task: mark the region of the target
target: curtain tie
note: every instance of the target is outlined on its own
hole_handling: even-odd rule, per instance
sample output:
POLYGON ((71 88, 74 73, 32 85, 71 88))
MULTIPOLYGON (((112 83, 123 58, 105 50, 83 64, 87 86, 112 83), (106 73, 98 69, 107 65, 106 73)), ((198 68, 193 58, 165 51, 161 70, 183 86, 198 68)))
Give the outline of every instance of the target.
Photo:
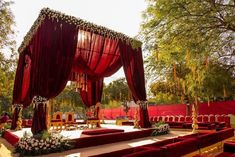
POLYGON ((138 99, 137 104, 142 108, 140 109, 147 110, 148 105, 148 101, 144 101, 139 100, 138 99))
POLYGON ((16 126, 15 130, 21 130, 22 128, 22 116, 23 104, 13 104, 13 114, 16 114, 14 113, 16 109, 16 112, 18 112, 18 119, 16 119, 16 126))
POLYGON ((40 105, 43 105, 45 108, 47 105, 48 99, 44 97, 37 95, 39 96, 34 96, 32 101, 33 105, 33 108, 37 107, 36 108, 40 105))
POLYGON ((23 104, 13 104, 12 109, 13 113, 14 112, 16 108, 19 109, 23 109, 23 104))

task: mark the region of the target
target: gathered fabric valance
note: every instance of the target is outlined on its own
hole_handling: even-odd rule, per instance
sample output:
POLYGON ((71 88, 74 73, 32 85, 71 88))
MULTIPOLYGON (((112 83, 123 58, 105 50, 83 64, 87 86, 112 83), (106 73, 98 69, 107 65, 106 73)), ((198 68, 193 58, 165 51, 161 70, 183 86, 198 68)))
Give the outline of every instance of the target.
MULTIPOLYGON (((88 32, 92 32, 96 34, 98 34, 102 36, 117 40, 121 40, 135 48, 141 47, 142 43, 139 41, 133 38, 131 38, 126 35, 122 33, 117 32, 102 26, 97 25, 93 23, 77 18, 76 17, 67 15, 58 11, 52 10, 48 8, 43 8, 45 9, 42 9, 39 15, 39 16, 32 26, 31 28, 25 37, 24 40, 19 48, 19 52, 22 52, 27 46, 30 42, 34 35, 37 31, 40 26, 44 21, 47 18, 57 21, 61 21, 61 20, 68 24, 76 26, 79 30, 83 30, 88 32)), ((62 25, 63 24, 59 25, 62 26, 62 25)))

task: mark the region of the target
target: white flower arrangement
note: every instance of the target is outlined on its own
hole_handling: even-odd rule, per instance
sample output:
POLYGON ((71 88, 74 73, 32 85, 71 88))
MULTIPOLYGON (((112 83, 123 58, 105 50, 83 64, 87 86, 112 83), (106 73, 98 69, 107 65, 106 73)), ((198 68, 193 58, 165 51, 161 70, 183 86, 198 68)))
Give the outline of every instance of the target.
POLYGON ((73 16, 65 15, 65 14, 58 11, 53 10, 48 8, 43 8, 40 13, 39 16, 34 23, 29 31, 24 38, 24 40, 19 48, 19 52, 21 53, 28 45, 32 39, 34 35, 42 24, 46 18, 48 18, 52 20, 56 20, 59 24, 60 19, 71 25, 74 25, 79 29, 87 31, 94 32, 100 35, 111 38, 112 39, 121 40, 128 44, 131 44, 133 48, 140 48, 142 44, 143 43, 122 33, 120 33, 104 27, 102 26, 97 25, 75 17, 73 16))
POLYGON ((39 96, 34 96, 32 102, 34 103, 32 104, 44 103, 48 100, 47 99, 43 97, 39 96))
POLYGON ((163 135, 164 134, 168 134, 169 132, 169 128, 170 130, 169 124, 162 122, 157 123, 155 124, 155 128, 153 132, 152 131, 152 136, 163 135))
POLYGON ((67 139, 62 136, 50 135, 47 137, 46 138, 42 136, 41 138, 32 136, 29 136, 29 135, 25 133, 24 135, 17 144, 15 152, 18 153, 20 153, 20 156, 34 156, 44 154, 52 153, 70 149, 71 147, 71 146, 68 141, 68 139, 67 139))

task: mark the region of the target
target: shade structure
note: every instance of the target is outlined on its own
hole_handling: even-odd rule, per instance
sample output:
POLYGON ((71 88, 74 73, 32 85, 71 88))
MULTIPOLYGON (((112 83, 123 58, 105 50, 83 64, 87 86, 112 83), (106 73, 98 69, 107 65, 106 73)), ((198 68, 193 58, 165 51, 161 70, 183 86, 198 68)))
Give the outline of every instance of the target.
MULTIPOLYGON (((132 93, 134 100, 140 104, 141 114, 140 123, 142 127, 149 127, 148 114, 145 103, 146 99, 144 72, 141 46, 141 42, 131 38, 121 33, 118 33, 104 27, 96 25, 56 11, 46 8, 41 10, 39 16, 27 34, 19 49, 20 55, 15 80, 13 96, 13 104, 22 104, 26 107, 31 104, 33 97, 42 97, 44 101, 56 97, 65 87, 69 80, 79 82, 81 97, 86 106, 91 106, 102 100, 103 78, 110 76, 116 72, 119 68, 123 66, 128 85, 132 93)), ((39 121, 34 118, 33 127, 42 126, 37 124, 39 121)), ((45 128, 34 128, 35 133, 42 131, 45 128)), ((37 104, 43 104, 40 100, 37 104)), ((40 119, 40 114, 38 118, 40 119)))

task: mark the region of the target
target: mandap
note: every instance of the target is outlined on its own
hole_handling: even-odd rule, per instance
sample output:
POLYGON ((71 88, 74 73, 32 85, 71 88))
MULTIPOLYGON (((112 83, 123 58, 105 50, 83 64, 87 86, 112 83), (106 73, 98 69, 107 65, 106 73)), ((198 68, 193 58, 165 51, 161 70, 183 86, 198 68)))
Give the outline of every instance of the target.
POLYGON ((103 79, 115 73, 121 67, 123 67, 126 79, 134 100, 140 107, 140 127, 150 127, 146 97, 145 82, 141 44, 142 43, 125 35, 80 19, 52 10, 48 8, 43 8, 40 13, 39 16, 25 37, 19 49, 19 59, 15 78, 13 96, 13 112, 12 129, 16 129, 21 117, 20 114, 23 108, 29 106, 32 102, 34 110, 33 120, 31 130, 34 135, 48 129, 47 122, 48 111, 47 102, 48 100, 57 96, 65 87, 68 81, 76 81, 79 87, 82 100, 86 106, 91 106, 102 100, 103 79))

